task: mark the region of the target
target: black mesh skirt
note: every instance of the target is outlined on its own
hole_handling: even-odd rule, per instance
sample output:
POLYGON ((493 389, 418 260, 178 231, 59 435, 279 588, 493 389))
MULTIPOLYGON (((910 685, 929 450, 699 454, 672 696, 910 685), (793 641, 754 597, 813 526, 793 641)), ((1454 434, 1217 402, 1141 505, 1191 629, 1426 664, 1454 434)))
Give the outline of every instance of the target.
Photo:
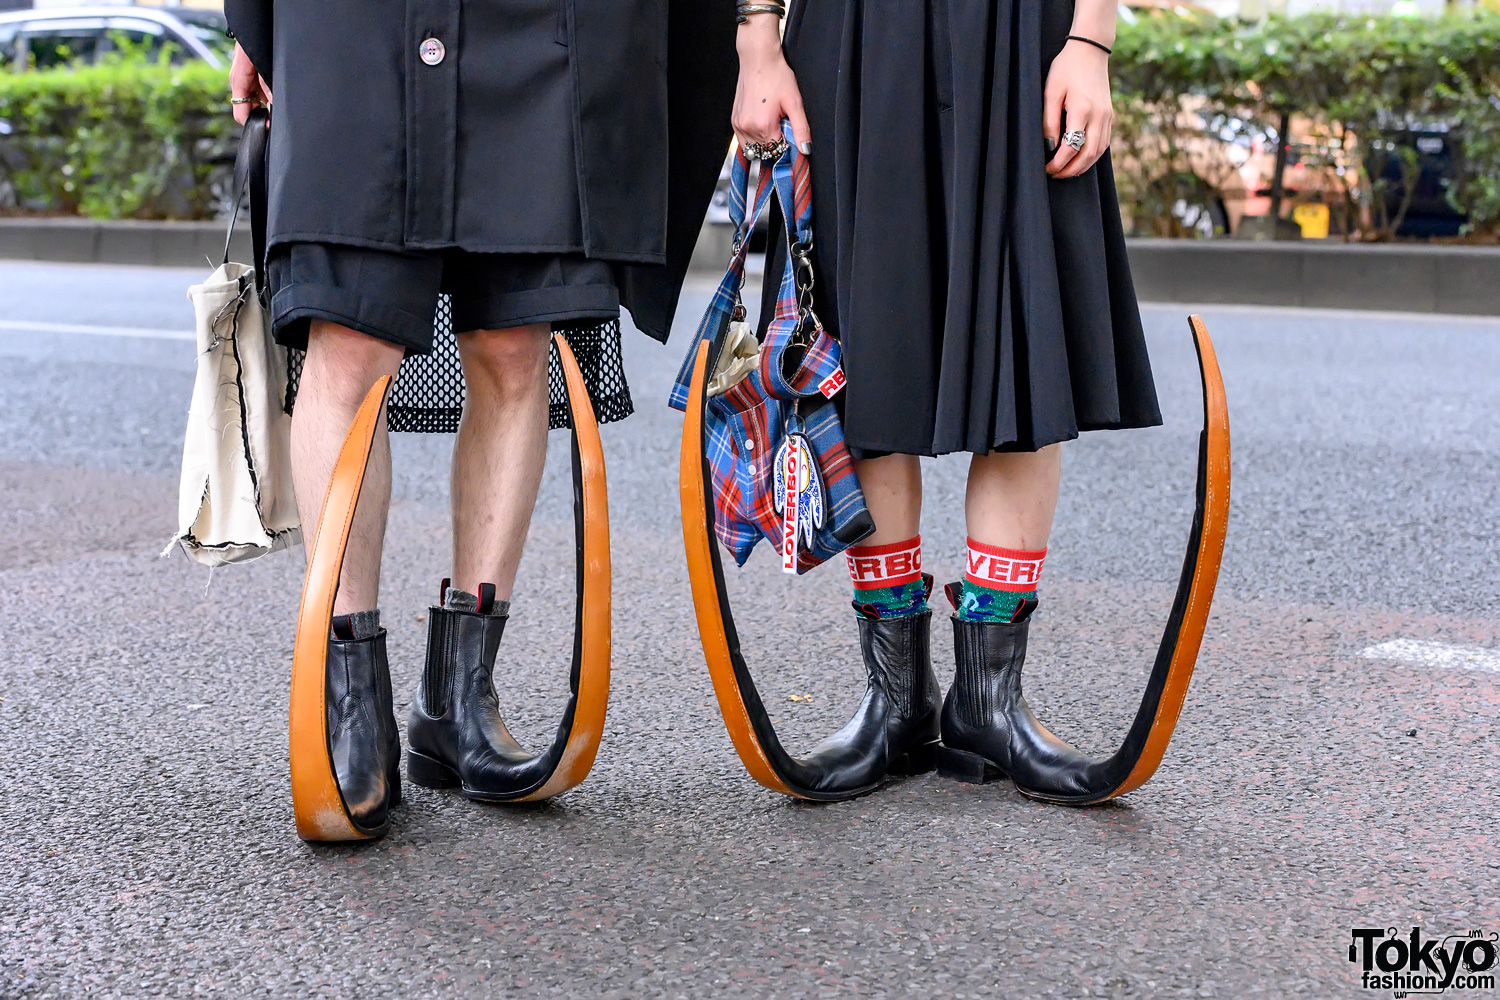
MULTIPOLYGON (((448 295, 439 299, 432 352, 405 358, 388 399, 388 427, 392 432, 447 433, 457 432, 466 392, 448 295)), ((602 424, 620 421, 633 414, 633 403, 623 367, 619 319, 604 321, 593 320, 553 325, 568 339, 588 388, 597 421, 602 424)), ((555 343, 549 367, 549 427, 556 429, 571 427, 565 384, 555 343)), ((295 402, 304 352, 292 348, 289 352, 287 406, 289 412, 295 402)))

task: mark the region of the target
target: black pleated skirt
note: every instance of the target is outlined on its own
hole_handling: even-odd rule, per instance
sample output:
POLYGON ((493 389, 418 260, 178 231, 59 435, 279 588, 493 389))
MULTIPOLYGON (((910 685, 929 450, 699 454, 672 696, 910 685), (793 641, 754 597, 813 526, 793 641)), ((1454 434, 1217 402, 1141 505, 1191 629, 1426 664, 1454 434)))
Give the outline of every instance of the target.
POLYGON ((785 48, 800 83, 811 126, 818 312, 843 346, 848 385, 844 399, 845 433, 856 454, 1033 451, 1090 429, 1156 426, 1161 419, 1132 282, 1108 156, 1081 178, 1054 182, 1045 173, 1048 152, 1042 130, 1045 75, 1071 27, 1073 0, 801 0, 790 13, 785 48))

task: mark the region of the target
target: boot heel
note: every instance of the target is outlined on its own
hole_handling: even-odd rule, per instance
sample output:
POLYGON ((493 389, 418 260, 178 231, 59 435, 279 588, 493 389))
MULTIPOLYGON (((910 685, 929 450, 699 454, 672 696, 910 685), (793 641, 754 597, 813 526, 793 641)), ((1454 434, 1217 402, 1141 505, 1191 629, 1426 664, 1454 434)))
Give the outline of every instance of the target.
POLYGON ((388 776, 390 803, 391 808, 399 807, 402 803, 401 772, 399 757, 390 769, 388 776))
POLYGON ((407 777, 413 784, 430 789, 441 789, 454 787, 460 785, 460 779, 457 773, 441 762, 412 750, 407 750, 407 777))
POLYGON ((1005 777, 1004 772, 983 756, 941 745, 936 752, 936 766, 939 776, 965 783, 978 784, 986 784, 1005 777))
POLYGON ((916 745, 892 760, 887 770, 888 774, 901 777, 914 776, 931 772, 938 767, 938 756, 941 746, 938 742, 916 745))

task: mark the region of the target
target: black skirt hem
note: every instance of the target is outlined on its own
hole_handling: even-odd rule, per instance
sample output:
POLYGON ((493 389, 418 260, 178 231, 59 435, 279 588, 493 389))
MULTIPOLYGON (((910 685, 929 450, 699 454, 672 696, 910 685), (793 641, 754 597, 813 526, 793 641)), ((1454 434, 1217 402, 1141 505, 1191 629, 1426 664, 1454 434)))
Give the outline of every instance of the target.
POLYGON ((985 453, 960 444, 949 447, 912 447, 907 444, 863 443, 846 436, 846 443, 855 459, 870 459, 899 454, 927 458, 935 458, 958 454, 981 455, 995 453, 1034 453, 1052 445, 1076 441, 1086 432, 1149 429, 1163 425, 1159 418, 1153 422, 1124 422, 1088 424, 1067 435, 1049 435, 1039 442, 1010 441, 997 443, 985 453))

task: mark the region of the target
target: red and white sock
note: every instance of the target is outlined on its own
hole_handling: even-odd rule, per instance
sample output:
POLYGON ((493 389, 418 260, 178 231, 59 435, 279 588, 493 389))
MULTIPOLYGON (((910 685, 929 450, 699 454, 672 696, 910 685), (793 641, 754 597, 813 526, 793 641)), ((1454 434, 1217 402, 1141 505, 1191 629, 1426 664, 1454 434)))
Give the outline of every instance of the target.
POLYGON ((967 544, 965 581, 989 589, 1033 594, 1037 589, 1047 552, 1045 548, 1038 550, 1020 550, 988 545, 970 537, 967 544))
POLYGON ((967 541, 966 570, 958 612, 962 619, 980 621, 1015 621, 1020 613, 1029 606, 1034 607, 1047 550, 1021 550, 989 545, 971 538, 967 541))
POLYGON ((868 614, 881 618, 900 617, 918 613, 927 606, 926 586, 922 574, 921 540, 919 535, 906 541, 882 545, 852 547, 845 551, 856 605, 868 614))

